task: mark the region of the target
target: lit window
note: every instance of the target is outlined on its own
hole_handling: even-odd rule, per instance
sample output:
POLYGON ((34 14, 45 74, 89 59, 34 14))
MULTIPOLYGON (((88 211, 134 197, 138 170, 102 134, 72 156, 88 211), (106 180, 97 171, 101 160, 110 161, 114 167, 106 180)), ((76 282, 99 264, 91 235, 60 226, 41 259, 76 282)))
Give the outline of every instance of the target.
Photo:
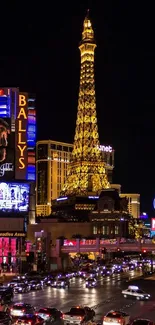
POLYGON ((119 233, 119 227, 117 226, 115 226, 115 235, 118 235, 119 233))
POLYGON ((106 235, 106 230, 104 225, 102 228, 102 234, 105 235, 106 235))
POLYGON ((93 226, 93 234, 95 234, 96 236, 97 232, 97 226, 93 226))

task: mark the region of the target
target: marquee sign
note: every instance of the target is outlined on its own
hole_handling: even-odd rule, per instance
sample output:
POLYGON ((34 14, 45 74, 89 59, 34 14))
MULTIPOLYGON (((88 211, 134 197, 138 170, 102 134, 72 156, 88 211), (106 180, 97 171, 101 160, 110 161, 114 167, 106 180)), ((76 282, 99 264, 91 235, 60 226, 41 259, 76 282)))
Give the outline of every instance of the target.
POLYGON ((26 93, 19 93, 19 104, 17 108, 16 128, 16 169, 15 171, 16 175, 16 179, 18 179, 22 180, 26 179, 27 167, 27 134, 28 114, 28 94, 26 93))
POLYGON ((12 232, 2 232, 1 234, 0 232, 0 237, 26 237, 26 233, 12 232))

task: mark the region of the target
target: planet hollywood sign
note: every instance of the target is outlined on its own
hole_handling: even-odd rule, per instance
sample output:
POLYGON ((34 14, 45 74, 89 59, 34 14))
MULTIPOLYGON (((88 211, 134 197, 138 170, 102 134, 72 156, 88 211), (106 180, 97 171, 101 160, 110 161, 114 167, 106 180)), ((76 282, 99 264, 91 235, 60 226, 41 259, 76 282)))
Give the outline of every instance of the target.
POLYGON ((110 146, 107 146, 102 145, 98 146, 99 150, 105 152, 109 152, 110 154, 113 150, 114 149, 110 146))

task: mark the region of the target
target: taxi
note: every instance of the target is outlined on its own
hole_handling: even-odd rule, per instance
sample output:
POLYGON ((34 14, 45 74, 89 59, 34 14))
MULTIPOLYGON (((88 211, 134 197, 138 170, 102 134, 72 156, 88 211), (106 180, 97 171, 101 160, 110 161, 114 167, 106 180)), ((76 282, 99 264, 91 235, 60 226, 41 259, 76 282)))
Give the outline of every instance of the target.
POLYGON ((122 295, 123 293, 124 298, 136 298, 138 300, 146 300, 150 299, 150 294, 146 293, 137 286, 129 286, 128 289, 124 290, 122 290, 122 295))

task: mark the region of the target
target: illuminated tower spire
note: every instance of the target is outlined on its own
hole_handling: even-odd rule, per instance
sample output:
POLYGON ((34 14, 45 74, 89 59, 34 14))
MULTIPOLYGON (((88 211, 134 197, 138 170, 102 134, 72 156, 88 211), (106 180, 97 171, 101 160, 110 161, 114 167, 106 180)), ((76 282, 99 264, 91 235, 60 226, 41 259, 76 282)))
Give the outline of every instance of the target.
POLYGON ((63 195, 76 194, 85 194, 92 193, 96 194, 104 188, 108 188, 109 185, 105 171, 105 166, 103 160, 101 151, 99 149, 99 139, 97 123, 96 110, 95 85, 94 76, 94 55, 96 44, 94 37, 94 33, 88 11, 83 24, 82 39, 79 46, 81 57, 81 66, 80 81, 78 106, 76 126, 72 156, 71 162, 68 169, 68 175, 62 193, 63 195))

